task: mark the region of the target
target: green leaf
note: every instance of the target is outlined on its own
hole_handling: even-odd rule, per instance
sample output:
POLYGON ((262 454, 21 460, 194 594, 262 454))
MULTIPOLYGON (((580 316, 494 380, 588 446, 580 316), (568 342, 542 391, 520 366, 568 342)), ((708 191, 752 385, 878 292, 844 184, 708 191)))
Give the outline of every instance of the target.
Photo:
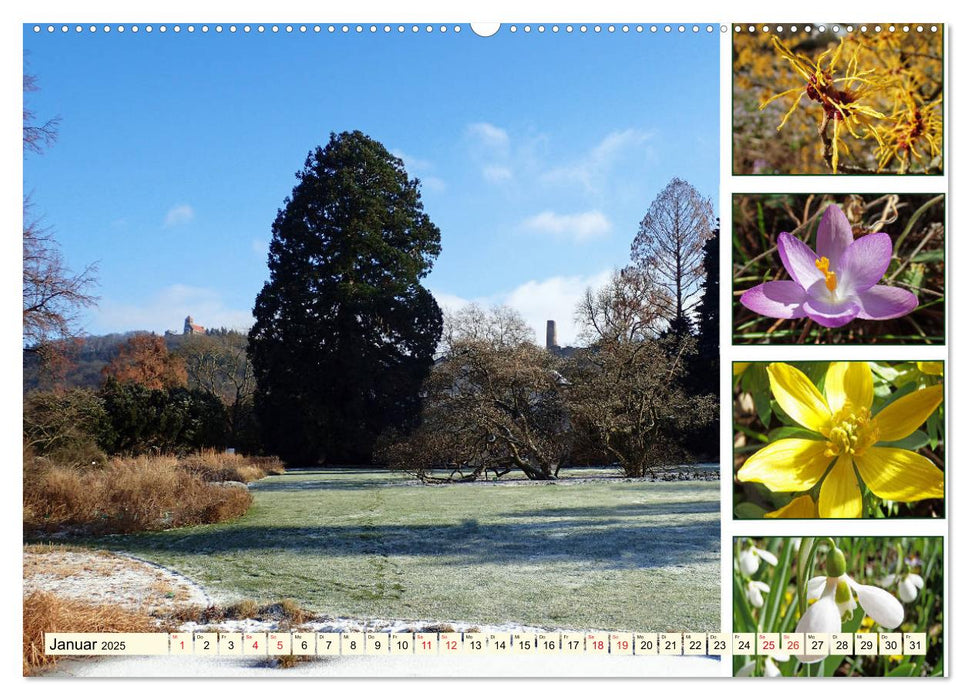
POLYGON ((768 435, 769 442, 773 442, 777 440, 789 438, 796 438, 814 440, 820 440, 823 438, 817 433, 804 428, 792 426, 785 426, 771 430, 768 435))
POLYGON ((765 631, 778 632, 786 631, 780 626, 779 612, 786 588, 788 584, 793 545, 793 538, 787 537, 782 539, 783 545, 782 550, 778 556, 778 564, 772 568, 772 576, 769 584, 770 588, 765 601, 762 614, 763 627, 765 631))
POLYGON ((944 262, 944 251, 941 249, 933 249, 919 252, 912 258, 912 262, 920 263, 933 262, 944 262))
POLYGON ((736 619, 734 627, 735 631, 748 632, 757 632, 757 625, 749 608, 748 600, 744 593, 737 572, 733 577, 733 586, 734 590, 733 605, 736 619))
POLYGON ((918 665, 912 662, 907 663, 902 663, 886 674, 886 677, 908 677, 916 675, 915 672, 918 668, 918 665))
POLYGON ((757 505, 747 502, 746 502, 735 505, 734 512, 735 517, 739 519, 759 519, 763 518, 767 510, 757 505))
POLYGON ((771 417, 773 412, 772 403, 767 393, 753 394, 753 397, 757 415, 764 426, 768 427, 771 422, 771 417))
POLYGON ((909 436, 900 440, 888 443, 880 442, 877 446, 888 447, 893 447, 906 450, 913 451, 925 446, 931 441, 928 434, 919 429, 909 436))

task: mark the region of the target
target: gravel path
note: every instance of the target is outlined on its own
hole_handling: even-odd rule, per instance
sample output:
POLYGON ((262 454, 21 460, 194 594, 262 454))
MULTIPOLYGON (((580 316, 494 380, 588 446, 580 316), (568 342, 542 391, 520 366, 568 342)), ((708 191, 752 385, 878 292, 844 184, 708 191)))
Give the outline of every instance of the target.
POLYGON ((25 548, 23 555, 24 583, 24 595, 40 590, 91 604, 112 604, 135 610, 146 610, 156 613, 163 613, 182 606, 198 605, 209 606, 212 600, 201 587, 186 577, 163 567, 134 557, 101 551, 76 550, 33 546, 25 548))

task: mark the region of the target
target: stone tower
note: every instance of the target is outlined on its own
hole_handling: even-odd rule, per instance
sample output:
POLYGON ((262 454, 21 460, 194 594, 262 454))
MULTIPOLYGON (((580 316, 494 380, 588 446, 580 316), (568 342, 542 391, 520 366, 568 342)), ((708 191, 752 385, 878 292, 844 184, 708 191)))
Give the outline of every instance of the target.
POLYGON ((556 324, 556 320, 547 320, 546 337, 546 346, 548 350, 558 346, 556 324))

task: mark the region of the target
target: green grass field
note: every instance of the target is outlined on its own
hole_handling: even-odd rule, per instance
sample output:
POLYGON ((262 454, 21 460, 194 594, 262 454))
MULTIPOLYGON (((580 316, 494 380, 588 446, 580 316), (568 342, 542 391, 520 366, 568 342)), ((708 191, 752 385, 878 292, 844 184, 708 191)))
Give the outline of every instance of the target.
POLYGON ((317 613, 336 616, 469 622, 479 624, 514 623, 550 627, 645 631, 715 631, 719 629, 719 482, 631 482, 618 479, 564 480, 554 483, 504 482, 435 486, 414 484, 395 474, 373 470, 306 470, 269 477, 252 485, 255 503, 245 516, 227 523, 97 540, 98 546, 125 551, 169 567, 196 580, 220 598, 268 601, 291 597, 317 613))

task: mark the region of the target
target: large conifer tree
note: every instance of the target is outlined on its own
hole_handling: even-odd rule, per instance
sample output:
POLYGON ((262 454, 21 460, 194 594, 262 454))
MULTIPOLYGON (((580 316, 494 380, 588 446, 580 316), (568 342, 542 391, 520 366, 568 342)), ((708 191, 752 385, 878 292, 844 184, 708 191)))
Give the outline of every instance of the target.
POLYGON ((405 427, 419 415, 419 389, 429 370, 442 327, 442 314, 432 295, 420 284, 440 251, 440 232, 423 210, 417 179, 409 179, 402 162, 376 141, 358 131, 331 135, 328 145, 309 153, 298 183, 273 222, 269 256, 270 279, 256 298, 249 350, 257 383, 255 402, 265 446, 291 464, 369 462, 375 437, 388 426, 405 427))

